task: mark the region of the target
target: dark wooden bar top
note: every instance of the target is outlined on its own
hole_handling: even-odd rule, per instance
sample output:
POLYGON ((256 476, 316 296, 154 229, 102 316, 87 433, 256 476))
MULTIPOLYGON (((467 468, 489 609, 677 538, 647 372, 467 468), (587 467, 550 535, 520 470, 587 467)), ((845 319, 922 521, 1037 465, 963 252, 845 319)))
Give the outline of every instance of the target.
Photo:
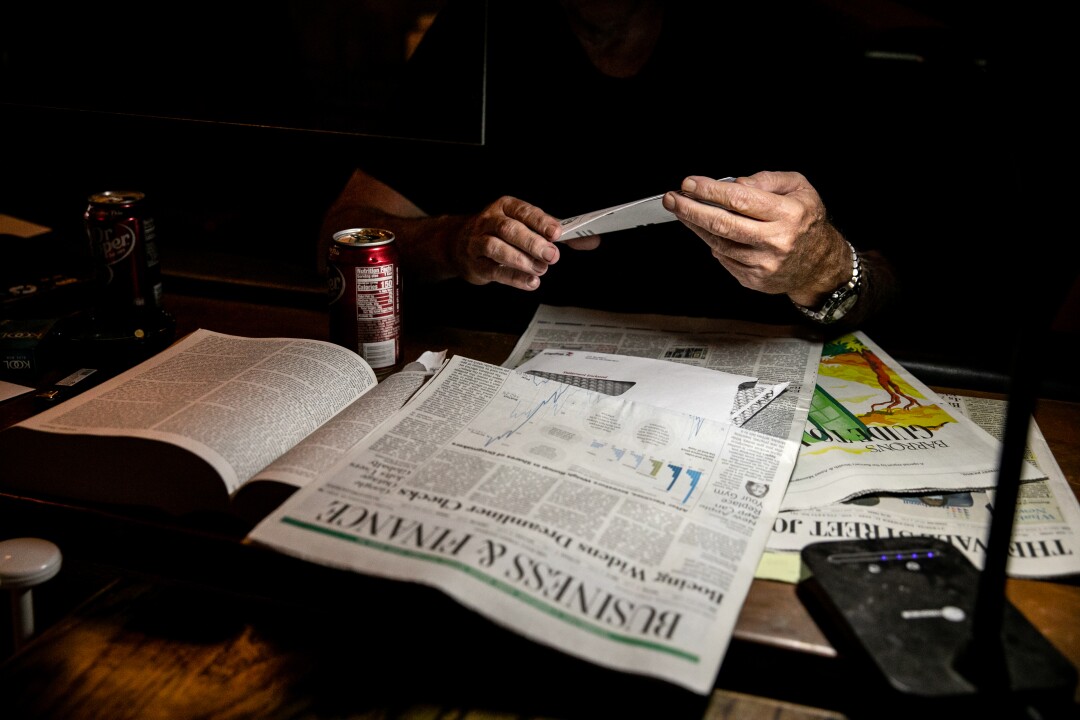
MULTIPOLYGON (((83 718, 496 718, 556 717, 855 718, 862 708, 845 680, 861 671, 851 659, 838 655, 788 583, 754 580, 713 694, 703 698, 655 682, 596 668, 502 631, 432 591, 405 593, 393 584, 307 567, 215 533, 161 528, 152 521, 126 519, 27 498, 0 497, 0 519, 19 529, 57 538, 74 562, 101 567, 103 589, 43 632, 0 666, 0 717, 83 718)), ((168 301, 180 334, 202 327, 236 335, 327 338, 327 317, 323 311, 174 294, 168 301)), ((1080 667, 1080 583, 1075 578, 1007 581, 1008 598, 1075 666, 1080 667)), ((426 350, 442 350, 500 364, 518 341, 513 335, 448 328, 407 329, 404 356, 410 360, 426 350)), ((1080 496, 1080 403, 1040 399, 1034 415, 1074 493, 1080 496)), ((0 405, 0 425, 13 423, 26 408, 13 401, 0 405)), ((964 394, 964 389, 934 388, 964 394)))

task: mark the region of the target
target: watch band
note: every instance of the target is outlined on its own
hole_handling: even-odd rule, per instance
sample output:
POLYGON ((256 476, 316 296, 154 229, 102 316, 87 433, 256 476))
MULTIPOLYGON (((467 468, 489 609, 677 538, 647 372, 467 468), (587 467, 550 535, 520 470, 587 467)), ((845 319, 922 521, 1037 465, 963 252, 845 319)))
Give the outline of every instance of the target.
POLYGON ((820 324, 829 324, 840 320, 854 305, 858 297, 863 275, 859 255, 850 242, 846 241, 852 253, 852 274, 850 279, 832 292, 824 302, 820 309, 814 310, 792 301, 793 305, 805 315, 820 324))

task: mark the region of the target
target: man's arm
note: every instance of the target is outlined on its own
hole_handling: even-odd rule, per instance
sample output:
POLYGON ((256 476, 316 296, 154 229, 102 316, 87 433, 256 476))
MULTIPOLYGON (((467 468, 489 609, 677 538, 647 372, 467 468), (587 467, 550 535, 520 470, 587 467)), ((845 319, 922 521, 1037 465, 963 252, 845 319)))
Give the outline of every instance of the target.
POLYGON ((744 287, 768 294, 786 294, 792 302, 806 308, 819 308, 830 294, 853 279, 853 252, 858 252, 861 279, 858 285, 858 299, 836 327, 855 325, 879 313, 895 291, 895 277, 884 255, 855 249, 829 219, 821 197, 804 176, 796 172, 760 172, 731 183, 694 175, 684 179, 681 191, 665 194, 664 205, 710 246, 713 255, 744 287))
POLYGON ((474 215, 452 215, 430 216, 408 199, 386 184, 358 168, 325 215, 320 232, 317 263, 320 269, 325 270, 329 245, 335 232, 355 227, 378 227, 393 232, 398 242, 403 264, 420 282, 432 282, 458 276, 473 284, 496 282, 527 290, 538 288, 541 277, 559 257, 559 248, 553 244, 561 232, 560 221, 533 205, 509 196, 499 198, 474 215))

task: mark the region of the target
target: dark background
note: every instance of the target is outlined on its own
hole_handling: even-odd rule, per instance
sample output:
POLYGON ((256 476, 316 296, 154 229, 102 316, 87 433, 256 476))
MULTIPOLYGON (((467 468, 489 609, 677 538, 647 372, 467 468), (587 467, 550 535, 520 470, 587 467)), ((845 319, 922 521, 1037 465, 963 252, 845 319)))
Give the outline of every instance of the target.
MULTIPOLYGON (((106 189, 138 189, 152 199, 168 292, 222 293, 312 307, 325 305, 324 281, 316 272, 315 247, 321 216, 358 163, 436 149, 450 162, 466 162, 483 137, 478 95, 482 82, 482 37, 462 38, 462 55, 477 58, 475 76, 462 79, 463 105, 453 110, 460 137, 401 138, 394 95, 404 62, 439 0, 216 3, 196 0, 180 4, 60 6, 10 3, 0 13, 0 212, 52 227, 50 253, 76 253, 83 246, 82 215, 88 194, 106 189)), ((972 177, 959 167, 926 167, 926 182, 985 186, 987 202, 971 225, 979 230, 948 247, 929 247, 914 237, 899 259, 915 267, 937 266, 939 282, 909 294, 910 312, 873 337, 927 382, 998 389, 1008 373, 1015 333, 1028 326, 1041 334, 1055 317, 1054 333, 1024 338, 1047 357, 1040 366, 1054 394, 1076 394, 1064 346, 1078 331, 1076 304, 1062 305, 1077 277, 1077 250, 1066 229, 1069 190, 1041 168, 1060 159, 1068 112, 1059 72, 1067 43, 1058 42, 1063 24, 1047 2, 998 8, 969 0, 884 2, 821 0, 843 15, 885 72, 909 72, 913 82, 931 82, 941 67, 976 66, 986 77, 994 101, 986 115, 970 121, 993 170, 972 177)), ((913 116, 933 123, 934 107, 909 108, 913 116)), ((901 203, 918 203, 918 187, 901 203)))

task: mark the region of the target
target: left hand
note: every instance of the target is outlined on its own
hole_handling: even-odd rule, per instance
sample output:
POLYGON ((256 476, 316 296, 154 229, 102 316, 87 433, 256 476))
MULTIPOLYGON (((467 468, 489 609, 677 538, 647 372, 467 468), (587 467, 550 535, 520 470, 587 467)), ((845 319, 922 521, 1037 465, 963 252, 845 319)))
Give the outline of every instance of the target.
POLYGON ((819 305, 829 293, 849 279, 851 274, 851 253, 841 233, 828 221, 824 205, 817 191, 801 173, 763 171, 731 182, 691 175, 682 182, 682 193, 670 192, 663 197, 663 205, 710 246, 713 255, 743 286, 769 294, 786 293, 794 302, 811 307, 819 305))

